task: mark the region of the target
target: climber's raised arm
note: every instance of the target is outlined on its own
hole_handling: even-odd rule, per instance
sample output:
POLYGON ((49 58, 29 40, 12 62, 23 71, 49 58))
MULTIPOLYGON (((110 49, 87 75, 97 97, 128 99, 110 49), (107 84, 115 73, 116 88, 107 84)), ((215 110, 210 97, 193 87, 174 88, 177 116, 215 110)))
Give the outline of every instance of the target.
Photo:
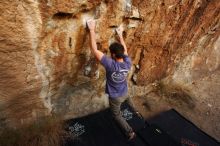
POLYGON ((124 54, 127 55, 128 55, 127 49, 123 36, 123 29, 122 25, 120 26, 116 29, 117 35, 118 33, 120 43, 123 45, 124 49, 124 54))
POLYGON ((96 39, 95 26, 95 20, 88 20, 87 23, 88 29, 89 27, 90 35, 90 48, 92 52, 99 61, 100 61, 104 54, 100 51, 97 49, 96 39))

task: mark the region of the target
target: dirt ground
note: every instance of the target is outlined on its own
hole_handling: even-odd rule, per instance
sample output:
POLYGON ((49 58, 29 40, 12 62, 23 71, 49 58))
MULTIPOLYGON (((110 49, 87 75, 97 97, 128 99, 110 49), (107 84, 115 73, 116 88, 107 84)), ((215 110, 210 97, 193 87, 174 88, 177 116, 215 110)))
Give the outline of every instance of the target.
MULTIPOLYGON (((147 119, 154 116, 159 113, 170 109, 173 108, 175 109, 185 117, 191 121, 205 132, 219 141, 220 141, 220 107, 213 107, 213 105, 209 105, 207 106, 208 101, 196 101, 195 103, 186 97, 171 96, 161 95, 156 92, 152 92, 144 96, 134 97, 133 98, 134 103, 139 112, 147 119)), ((220 105, 220 103, 218 104, 215 105, 220 105)))

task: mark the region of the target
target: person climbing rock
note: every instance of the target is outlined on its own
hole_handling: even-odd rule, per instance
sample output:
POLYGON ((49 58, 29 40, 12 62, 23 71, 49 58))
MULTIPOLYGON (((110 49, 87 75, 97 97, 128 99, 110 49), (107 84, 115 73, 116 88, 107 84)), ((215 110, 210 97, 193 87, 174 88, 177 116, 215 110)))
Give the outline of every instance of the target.
POLYGON ((96 20, 90 20, 86 22, 89 29, 90 35, 90 47, 92 52, 104 67, 106 71, 106 87, 105 91, 109 96, 109 102, 110 108, 114 118, 120 126, 125 133, 129 140, 133 139, 135 137, 135 133, 131 127, 127 122, 122 116, 120 109, 121 109, 121 104, 126 101, 134 110, 134 106, 131 99, 128 94, 127 76, 129 71, 131 67, 131 60, 128 56, 127 48, 123 38, 123 30, 122 26, 116 29, 120 42, 120 43, 115 42, 111 44, 109 48, 111 54, 111 58, 107 56, 97 49, 96 39, 95 26, 96 28, 95 21, 96 20))

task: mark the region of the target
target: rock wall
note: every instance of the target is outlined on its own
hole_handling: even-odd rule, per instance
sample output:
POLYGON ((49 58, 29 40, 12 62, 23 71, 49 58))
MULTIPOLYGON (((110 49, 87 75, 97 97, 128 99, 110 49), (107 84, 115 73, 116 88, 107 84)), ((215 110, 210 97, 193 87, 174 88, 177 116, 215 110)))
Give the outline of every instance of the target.
POLYGON ((0 2, 0 57, 0 114, 1 123, 6 124, 10 123, 14 125, 27 122, 42 116, 54 114, 62 114, 66 118, 71 118, 85 115, 102 109, 108 106, 108 101, 104 92, 105 77, 104 70, 99 64, 89 50, 88 34, 85 23, 87 19, 94 18, 97 22, 97 41, 99 49, 108 54, 109 54, 108 47, 110 43, 116 40, 115 35, 115 28, 122 24, 125 29, 124 36, 129 49, 129 53, 132 57, 133 65, 129 78, 131 91, 133 95, 143 95, 149 92, 147 87, 152 83, 157 82, 171 88, 179 88, 196 99, 197 103, 204 102, 209 99, 210 105, 219 104, 220 70, 220 30, 220 2, 217 0, 161 0, 66 0, 9 0, 0 2))

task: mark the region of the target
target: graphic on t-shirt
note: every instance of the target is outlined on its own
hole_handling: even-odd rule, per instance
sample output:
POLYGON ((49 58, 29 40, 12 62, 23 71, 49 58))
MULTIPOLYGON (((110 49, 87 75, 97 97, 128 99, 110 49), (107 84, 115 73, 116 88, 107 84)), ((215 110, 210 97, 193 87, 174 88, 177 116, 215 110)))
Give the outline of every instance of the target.
POLYGON ((125 81, 128 73, 128 70, 121 70, 119 71, 113 72, 111 76, 112 80, 117 83, 120 83, 125 81))

